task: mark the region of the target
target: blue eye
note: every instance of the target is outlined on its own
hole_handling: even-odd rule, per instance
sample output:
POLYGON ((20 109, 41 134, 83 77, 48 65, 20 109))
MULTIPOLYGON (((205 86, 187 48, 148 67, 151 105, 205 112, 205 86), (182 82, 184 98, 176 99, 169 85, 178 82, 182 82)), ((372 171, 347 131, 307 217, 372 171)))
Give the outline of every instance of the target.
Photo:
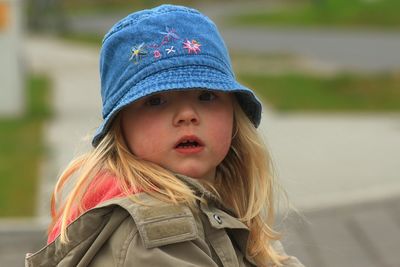
POLYGON ((209 91, 202 91, 204 92, 200 93, 199 98, 200 101, 211 101, 215 99, 216 97, 217 96, 213 93, 209 91))
POLYGON ((158 106, 163 104, 167 101, 163 99, 159 96, 152 96, 154 97, 150 97, 147 101, 146 99, 145 105, 152 106, 158 106))

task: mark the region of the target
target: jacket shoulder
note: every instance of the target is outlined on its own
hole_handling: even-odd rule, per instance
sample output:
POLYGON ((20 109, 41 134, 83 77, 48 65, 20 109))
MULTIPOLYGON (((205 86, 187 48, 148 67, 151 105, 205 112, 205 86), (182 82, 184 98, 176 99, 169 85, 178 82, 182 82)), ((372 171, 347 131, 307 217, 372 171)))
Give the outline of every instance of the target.
POLYGON ((113 200, 101 206, 118 205, 127 211, 133 219, 135 225, 145 248, 150 248, 187 241, 196 239, 199 233, 194 215, 188 206, 180 204, 166 203, 156 199, 146 194, 142 193, 136 196, 135 196, 139 202, 135 202, 128 198, 129 197, 113 200))

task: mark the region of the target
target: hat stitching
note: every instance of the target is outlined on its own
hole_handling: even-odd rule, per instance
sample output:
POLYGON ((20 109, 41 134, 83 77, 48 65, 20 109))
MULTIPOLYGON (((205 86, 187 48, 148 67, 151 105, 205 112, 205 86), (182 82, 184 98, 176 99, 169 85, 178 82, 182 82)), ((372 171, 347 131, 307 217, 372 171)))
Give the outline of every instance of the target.
POLYGON ((190 41, 187 39, 186 40, 183 44, 183 48, 187 49, 187 51, 190 55, 192 53, 199 54, 197 53, 201 51, 200 47, 202 45, 197 41, 193 39, 194 40, 190 41))
POLYGON ((170 38, 177 40, 180 39, 179 35, 177 34, 175 29, 169 29, 169 28, 167 25, 166 28, 165 32, 159 32, 164 35, 164 37, 160 45, 158 46, 160 47, 165 44, 169 42, 170 40, 170 38))
MULTIPOLYGON (((189 58, 193 56, 193 54, 181 54, 176 52, 176 48, 177 47, 173 46, 174 53, 171 55, 167 57, 161 58, 157 61, 151 62, 147 65, 143 65, 142 68, 138 69, 137 72, 139 72, 145 69, 152 67, 152 65, 160 60, 164 60, 182 57, 183 58, 189 58)), ((234 73, 231 71, 231 67, 227 65, 224 61, 217 57, 213 55, 206 52, 202 51, 201 55, 203 56, 201 57, 206 57, 211 58, 216 61, 220 64, 222 64, 225 71, 225 73, 229 73, 232 77, 235 77, 234 73)), ((166 51, 168 49, 167 47, 166 51)), ((139 63, 138 67, 140 65, 139 63)))
MULTIPOLYGON (((168 43, 172 40, 176 40, 180 39, 179 35, 177 34, 175 29, 173 28, 170 29, 167 25, 165 28, 166 28, 164 32, 158 32, 164 35, 164 36, 160 44, 153 44, 149 46, 151 46, 155 49, 154 52, 154 58, 158 59, 162 57, 162 55, 160 51, 161 47, 168 43)), ((176 52, 177 51, 173 49, 174 47, 175 46, 171 46, 167 53, 167 55, 171 54, 176 52)))
POLYGON ((134 64, 138 64, 141 59, 141 58, 146 56, 148 52, 147 51, 144 47, 145 43, 141 43, 140 45, 136 45, 131 48, 131 56, 129 59, 129 61, 133 60, 134 64))
MULTIPOLYGON (((131 51, 131 55, 129 61, 133 60, 134 64, 138 64, 142 58, 147 56, 148 52, 146 48, 154 49, 153 52, 153 56, 155 59, 159 59, 162 57, 161 48, 165 45, 173 41, 181 39, 174 28, 169 28, 167 25, 165 31, 160 33, 164 36, 162 40, 158 45, 157 43, 147 44, 147 45, 143 42, 139 45, 132 46, 131 51)), ((191 41, 186 38, 184 42, 181 44, 184 50, 189 54, 198 54, 201 50, 201 44, 197 40, 193 39, 191 41)), ((173 54, 177 53, 173 45, 169 48, 165 49, 167 56, 172 53, 173 54)))
POLYGON ((165 50, 167 53, 168 54, 177 52, 174 50, 174 46, 169 47, 171 48, 166 48, 165 50))

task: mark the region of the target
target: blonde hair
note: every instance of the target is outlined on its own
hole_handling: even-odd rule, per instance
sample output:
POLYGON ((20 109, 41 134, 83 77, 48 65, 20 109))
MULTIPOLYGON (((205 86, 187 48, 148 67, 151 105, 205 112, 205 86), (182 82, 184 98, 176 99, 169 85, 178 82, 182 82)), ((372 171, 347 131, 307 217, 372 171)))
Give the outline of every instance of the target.
MULTIPOLYGON (((258 266, 265 266, 270 263, 280 266, 285 258, 277 253, 272 246, 273 241, 280 239, 280 235, 272 227, 274 223, 276 189, 279 188, 274 178, 271 158, 263 142, 256 129, 245 114, 238 103, 234 100, 234 134, 229 152, 217 169, 215 182, 211 187, 225 205, 231 208, 239 219, 249 227, 250 232, 246 252, 258 266)), ((51 198, 51 207, 52 223, 49 227, 49 231, 53 228, 57 221, 61 220, 61 242, 68 242, 67 229, 68 220, 75 209, 81 214, 85 208, 82 204, 84 195, 88 187, 95 178, 107 173, 113 175, 124 193, 130 197, 132 201, 140 202, 132 193, 132 189, 137 189, 165 202, 186 204, 193 208, 197 199, 203 201, 200 197, 196 196, 188 186, 169 171, 156 164, 138 158, 129 151, 124 140, 120 127, 120 119, 118 115, 108 132, 96 148, 72 161, 61 175, 51 198), (72 190, 63 202, 61 198, 61 192, 67 182, 76 174, 77 178, 72 190)))

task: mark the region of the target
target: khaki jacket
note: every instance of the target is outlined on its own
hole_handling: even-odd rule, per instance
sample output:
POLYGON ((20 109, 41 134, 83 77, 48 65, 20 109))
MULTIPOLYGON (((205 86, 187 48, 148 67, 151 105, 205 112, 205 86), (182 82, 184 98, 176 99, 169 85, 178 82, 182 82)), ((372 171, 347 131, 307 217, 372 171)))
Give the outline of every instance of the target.
MULTIPOLYGON (((71 241, 66 244, 62 244, 59 238, 36 253, 27 255, 25 266, 57 266, 61 267, 74 266, 81 267, 85 266, 96 267, 112 266, 125 267, 153 266, 172 267, 180 266, 229 267, 255 266, 251 259, 247 258, 245 254, 249 230, 244 224, 228 213, 210 192, 205 190, 199 183, 190 178, 178 176, 199 194, 207 200, 208 205, 198 203, 198 212, 192 212, 186 205, 175 205, 162 202, 144 193, 137 194, 139 200, 150 205, 140 205, 133 202, 127 197, 116 198, 103 203, 85 213, 68 226, 68 234, 71 241)), ((303 266, 295 257, 289 257, 284 266, 289 267, 301 267, 303 266)), ((279 252, 284 253, 282 246, 277 241, 274 245, 279 252)))

